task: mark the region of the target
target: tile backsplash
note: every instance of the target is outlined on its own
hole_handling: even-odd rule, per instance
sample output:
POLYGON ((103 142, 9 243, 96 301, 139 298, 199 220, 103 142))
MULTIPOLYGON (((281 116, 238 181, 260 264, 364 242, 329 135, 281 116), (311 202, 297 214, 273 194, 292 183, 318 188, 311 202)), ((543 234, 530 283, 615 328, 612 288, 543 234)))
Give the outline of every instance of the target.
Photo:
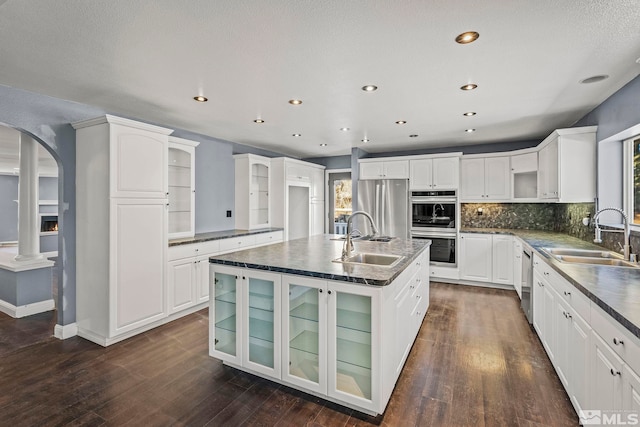
MULTIPOLYGON (((573 203, 569 204, 543 203, 461 203, 461 227, 468 228, 499 228, 544 230, 565 233, 589 242, 593 242, 594 236, 594 228, 592 224, 588 226, 583 225, 582 220, 588 214, 593 218, 594 212, 594 203, 573 203), (478 208, 482 208, 482 215, 478 215, 478 208)), ((623 243, 622 233, 611 233, 603 232, 601 246, 614 251, 619 251, 618 242, 623 243)), ((631 232, 631 241, 632 253, 638 253, 640 249, 640 233, 631 232)))

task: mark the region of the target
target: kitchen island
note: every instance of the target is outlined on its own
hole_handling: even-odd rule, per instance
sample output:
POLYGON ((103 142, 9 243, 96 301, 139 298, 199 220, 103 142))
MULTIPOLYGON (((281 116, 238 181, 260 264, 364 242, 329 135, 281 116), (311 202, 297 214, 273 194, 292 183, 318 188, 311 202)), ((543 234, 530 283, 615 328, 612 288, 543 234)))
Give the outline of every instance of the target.
POLYGON ((390 266, 382 266, 333 262, 341 256, 343 242, 333 235, 319 235, 210 258, 210 355, 223 360, 226 364, 369 414, 383 413, 429 305, 429 242, 395 239, 388 242, 354 241, 356 253, 380 254, 400 256, 399 261, 390 266))

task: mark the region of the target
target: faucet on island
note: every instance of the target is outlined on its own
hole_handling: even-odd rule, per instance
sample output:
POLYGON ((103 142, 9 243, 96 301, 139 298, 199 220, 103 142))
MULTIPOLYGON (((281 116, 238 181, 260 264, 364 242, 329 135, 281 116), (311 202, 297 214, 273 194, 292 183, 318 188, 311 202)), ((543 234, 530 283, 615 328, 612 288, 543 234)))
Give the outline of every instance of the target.
POLYGON ((357 215, 362 215, 369 219, 372 229, 374 237, 378 234, 378 230, 370 214, 364 211, 356 211, 351 214, 347 220, 347 224, 346 237, 343 246, 342 254, 341 259, 344 261, 351 256, 351 254, 354 249, 351 236, 352 232, 352 222, 353 218, 357 215))
POLYGON ((594 216, 593 219, 595 227, 595 234, 594 243, 602 243, 601 232, 620 232, 624 233, 624 244, 622 247, 624 254, 624 259, 629 262, 630 258, 630 233, 628 220, 627 216, 624 211, 618 208, 612 207, 607 207, 597 211, 594 216), (599 219, 600 214, 605 211, 614 211, 618 213, 622 216, 624 223, 624 230, 603 230, 600 228, 599 219))

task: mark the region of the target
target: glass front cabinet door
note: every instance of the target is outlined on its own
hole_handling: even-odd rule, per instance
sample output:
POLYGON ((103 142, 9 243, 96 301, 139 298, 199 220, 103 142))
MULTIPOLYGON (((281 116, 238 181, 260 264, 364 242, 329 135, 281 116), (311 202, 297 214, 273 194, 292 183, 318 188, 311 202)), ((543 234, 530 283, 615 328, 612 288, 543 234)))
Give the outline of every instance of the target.
POLYGON ((193 237, 195 230, 194 224, 195 216, 195 149, 200 143, 169 136, 168 163, 168 192, 169 206, 168 227, 169 239, 193 237))
POLYGON ((326 324, 327 308, 327 288, 326 281, 296 276, 283 276, 282 286, 283 324, 282 376, 285 381, 322 394, 327 394, 326 324))
POLYGON ((246 310, 243 316, 243 335, 244 339, 243 366, 260 373, 280 379, 281 375, 280 351, 281 321, 281 276, 277 274, 244 270, 242 273, 244 306, 246 310))
POLYGON ((210 346, 210 356, 235 364, 241 365, 241 355, 240 322, 242 318, 240 296, 241 270, 220 266, 216 266, 211 277, 210 295, 214 297, 210 299, 210 346))
POLYGON ((380 379, 377 370, 382 349, 379 340, 379 310, 376 305, 378 298, 376 293, 364 287, 360 288, 355 285, 349 288, 349 292, 337 291, 329 284, 327 291, 328 301, 328 395, 365 408, 378 409, 374 407, 379 401, 380 379))

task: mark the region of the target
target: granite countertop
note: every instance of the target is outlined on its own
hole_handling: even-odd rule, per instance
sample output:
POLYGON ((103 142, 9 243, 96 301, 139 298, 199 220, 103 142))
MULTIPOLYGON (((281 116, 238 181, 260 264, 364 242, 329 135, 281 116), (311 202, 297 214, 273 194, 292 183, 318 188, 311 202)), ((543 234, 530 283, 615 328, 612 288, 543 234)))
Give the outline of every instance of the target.
POLYGON ((382 242, 354 241, 354 253, 374 253, 400 255, 404 257, 397 265, 390 267, 336 263, 331 261, 340 257, 343 245, 343 241, 331 239, 341 236, 335 235, 318 235, 307 238, 291 240, 286 242, 209 257, 211 263, 297 275, 376 286, 385 286, 389 284, 415 259, 432 243, 428 240, 407 240, 395 238, 389 243, 382 242))
POLYGON ((263 228, 265 229, 249 230, 241 230, 237 229, 220 231, 195 234, 193 237, 169 240, 169 246, 174 246, 197 243, 214 240, 225 239, 244 236, 280 231, 282 231, 282 228, 263 228))
POLYGON ((585 249, 608 250, 599 246, 565 234, 533 230, 503 229, 463 228, 460 232, 469 233, 506 234, 517 236, 538 253, 552 268, 595 303, 637 337, 640 338, 640 268, 631 268, 569 263, 562 263, 540 249, 546 247, 557 247, 585 249))

